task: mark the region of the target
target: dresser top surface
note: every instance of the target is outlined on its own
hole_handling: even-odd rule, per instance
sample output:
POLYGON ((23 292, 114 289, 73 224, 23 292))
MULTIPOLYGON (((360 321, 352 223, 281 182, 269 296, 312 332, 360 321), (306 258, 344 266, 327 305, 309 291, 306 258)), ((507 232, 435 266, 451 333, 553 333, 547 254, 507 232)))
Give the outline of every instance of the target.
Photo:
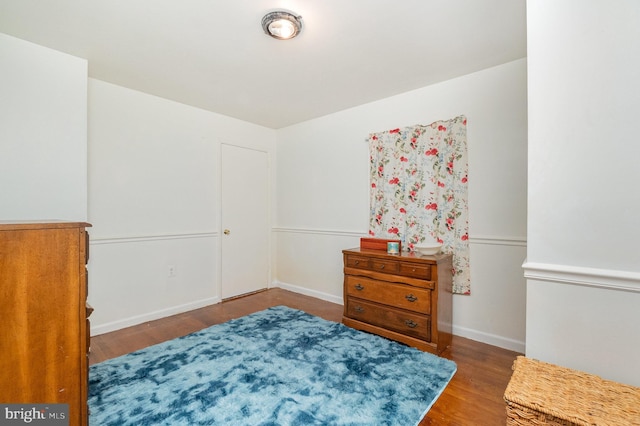
POLYGON ((398 254, 389 254, 382 250, 378 250, 354 248, 344 249, 343 254, 365 255, 365 256, 383 259, 395 259, 403 261, 408 261, 426 263, 439 263, 452 257, 451 254, 422 255, 420 253, 403 251, 398 254))
POLYGON ((49 229, 78 228, 92 227, 91 224, 84 222, 58 221, 54 220, 45 220, 23 221, 8 221, 0 220, 0 231, 19 230, 49 229))

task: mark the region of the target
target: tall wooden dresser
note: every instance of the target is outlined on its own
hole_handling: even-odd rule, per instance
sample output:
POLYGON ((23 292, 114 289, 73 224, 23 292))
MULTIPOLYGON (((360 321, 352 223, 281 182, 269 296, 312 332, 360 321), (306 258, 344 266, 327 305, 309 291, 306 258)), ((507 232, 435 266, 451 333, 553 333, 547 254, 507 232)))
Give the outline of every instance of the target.
POLYGON ((438 354, 450 345, 452 336, 452 255, 441 254, 432 256, 423 256, 412 253, 388 254, 384 251, 354 248, 343 250, 344 266, 344 308, 343 323, 351 327, 383 336, 429 352, 438 354))
POLYGON ((88 411, 87 407, 89 326, 87 303, 87 288, 88 234, 85 228, 91 226, 87 223, 55 222, 35 222, 28 223, 0 222, 0 402, 7 403, 41 404, 64 403, 69 404, 69 425, 88 425, 88 411))

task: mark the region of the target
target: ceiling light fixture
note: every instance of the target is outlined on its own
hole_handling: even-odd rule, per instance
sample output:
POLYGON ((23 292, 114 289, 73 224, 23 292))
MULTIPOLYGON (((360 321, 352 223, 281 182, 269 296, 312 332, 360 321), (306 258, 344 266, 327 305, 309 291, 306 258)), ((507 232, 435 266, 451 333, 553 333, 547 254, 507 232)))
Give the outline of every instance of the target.
POLYGON ((302 29, 302 17, 286 11, 281 10, 268 13, 262 18, 262 27, 265 33, 274 38, 281 40, 286 40, 296 37, 302 29))

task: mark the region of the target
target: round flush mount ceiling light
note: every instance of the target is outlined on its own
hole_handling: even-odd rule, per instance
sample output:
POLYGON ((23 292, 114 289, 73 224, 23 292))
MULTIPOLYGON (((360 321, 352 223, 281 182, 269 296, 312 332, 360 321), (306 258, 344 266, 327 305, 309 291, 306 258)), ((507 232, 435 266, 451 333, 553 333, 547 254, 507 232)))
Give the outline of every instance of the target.
POLYGON ((281 40, 291 39, 297 36, 300 32, 302 28, 302 17, 286 11, 274 11, 265 15, 262 20, 262 27, 265 33, 274 38, 281 40))

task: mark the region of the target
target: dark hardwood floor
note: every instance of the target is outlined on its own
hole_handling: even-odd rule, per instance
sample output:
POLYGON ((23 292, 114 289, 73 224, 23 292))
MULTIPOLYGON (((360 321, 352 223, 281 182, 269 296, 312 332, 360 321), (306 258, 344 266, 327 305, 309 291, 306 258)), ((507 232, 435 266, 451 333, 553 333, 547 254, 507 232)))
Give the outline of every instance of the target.
MULTIPOLYGON (((503 394, 511 375, 511 367, 518 353, 460 337, 454 336, 452 346, 440 355, 457 362, 458 370, 446 389, 419 425, 504 425, 506 421, 505 406, 503 394)), ((336 322, 341 322, 343 306, 280 289, 268 290, 207 307, 109 333, 92 337, 91 342, 90 365, 214 325, 277 305, 285 305, 336 322)))

